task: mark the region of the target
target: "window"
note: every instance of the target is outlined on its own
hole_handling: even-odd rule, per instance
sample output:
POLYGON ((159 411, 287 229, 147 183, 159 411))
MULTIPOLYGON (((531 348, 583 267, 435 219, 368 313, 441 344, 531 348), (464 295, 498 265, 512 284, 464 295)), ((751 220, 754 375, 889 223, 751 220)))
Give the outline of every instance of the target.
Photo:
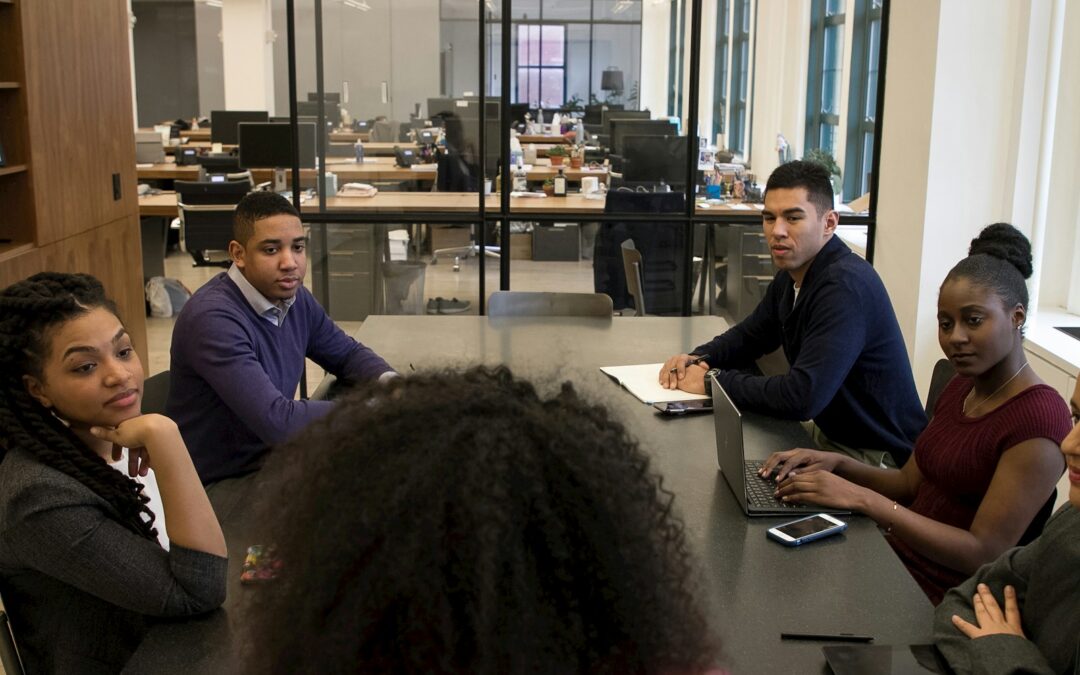
POLYGON ((681 0, 672 0, 670 11, 668 77, 669 86, 667 115, 681 117, 682 102, 683 52, 683 33, 682 18, 684 14, 683 7, 681 0))
POLYGON ((750 21, 750 0, 734 0, 734 19, 733 24, 731 84, 732 102, 730 113, 728 148, 734 152, 744 153, 746 147, 745 140, 747 124, 748 78, 748 70, 751 57, 749 53, 750 21))
POLYGON ((882 0, 856 0, 855 7, 850 96, 848 111, 844 193, 853 198, 866 193, 870 184, 869 175, 872 165, 876 112, 878 67, 880 48, 882 0))
POLYGON ((713 130, 710 141, 714 140, 725 131, 725 116, 727 97, 729 23, 728 0, 718 0, 717 7, 717 20, 715 34, 715 55, 714 88, 713 130))
POLYGON ((835 156, 840 120, 840 106, 842 85, 844 30, 845 17, 843 0, 813 0, 811 11, 811 24, 807 104, 806 149, 821 149, 835 156))
POLYGON ((518 24, 517 29, 518 42, 517 46, 518 60, 515 102, 527 102, 530 106, 548 108, 561 107, 565 101, 566 27, 559 25, 518 24))

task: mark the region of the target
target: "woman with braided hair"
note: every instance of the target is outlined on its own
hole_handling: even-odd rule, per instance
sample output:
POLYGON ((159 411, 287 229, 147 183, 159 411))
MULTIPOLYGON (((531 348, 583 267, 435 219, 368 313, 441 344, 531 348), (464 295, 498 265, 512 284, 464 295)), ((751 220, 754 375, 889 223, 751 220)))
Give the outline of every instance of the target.
POLYGON ((215 609, 224 599, 227 563, 224 537, 175 424, 165 416, 140 414, 144 371, 125 328, 98 279, 82 274, 40 273, 0 291, 0 587, 27 673, 116 673, 123 667, 154 618, 190 615, 215 609))

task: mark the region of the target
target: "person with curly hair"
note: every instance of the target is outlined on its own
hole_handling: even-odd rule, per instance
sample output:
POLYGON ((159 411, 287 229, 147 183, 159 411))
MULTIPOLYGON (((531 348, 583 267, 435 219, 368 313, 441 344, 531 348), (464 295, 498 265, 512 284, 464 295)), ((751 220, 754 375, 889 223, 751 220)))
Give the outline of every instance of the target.
POLYGON ((938 343, 957 371, 936 402, 929 427, 918 437, 912 459, 901 469, 881 469, 863 465, 838 454, 799 449, 773 454, 762 467, 763 476, 777 469, 778 495, 784 499, 858 511, 871 517, 889 533, 892 546, 933 603, 940 603, 945 592, 1011 547, 1037 537, 1046 519, 1033 523, 1050 498, 1065 467, 1059 446, 1070 430, 1070 412, 1063 399, 1028 366, 1023 346, 1023 330, 1028 302, 1025 280, 1032 272, 1030 243, 1022 233, 1006 223, 987 226, 972 243, 968 255, 949 272, 938 293, 938 343))
POLYGON ((508 369, 478 367, 463 373, 433 372, 394 380, 385 387, 368 385, 338 403, 336 409, 272 455, 263 472, 268 500, 258 521, 274 525, 266 540, 275 542, 281 566, 280 577, 252 595, 244 610, 242 644, 247 644, 246 673, 381 672, 410 673, 617 673, 700 674, 712 668, 718 652, 701 609, 682 523, 674 514, 672 494, 664 489, 647 456, 607 410, 582 400, 568 382, 551 398, 540 397, 530 383, 513 377, 508 369))
POLYGON ((224 601, 227 560, 223 534, 175 423, 160 415, 140 415, 144 371, 125 327, 99 281, 86 274, 40 273, 0 291, 0 589, 27 673, 118 673, 156 617, 190 616, 217 608, 224 601))

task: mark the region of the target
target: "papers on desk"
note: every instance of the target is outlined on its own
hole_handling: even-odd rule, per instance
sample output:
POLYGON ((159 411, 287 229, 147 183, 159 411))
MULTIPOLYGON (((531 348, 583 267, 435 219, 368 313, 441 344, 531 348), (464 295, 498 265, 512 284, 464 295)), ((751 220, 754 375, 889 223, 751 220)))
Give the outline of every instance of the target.
POLYGON ((410 168, 415 171, 429 171, 433 172, 437 170, 437 164, 413 164, 410 168))
POLYGON ((602 372, 612 378, 633 395, 646 404, 661 402, 696 400, 709 398, 708 396, 690 393, 679 390, 669 390, 664 388, 659 384, 658 375, 664 363, 605 367, 599 368, 602 372))
POLYGON ((341 197, 360 197, 365 198, 374 197, 378 192, 377 188, 369 184, 352 182, 346 183, 338 190, 336 196, 341 197))
POLYGON ((548 196, 542 192, 512 191, 510 194, 511 197, 516 198, 545 198, 548 196))

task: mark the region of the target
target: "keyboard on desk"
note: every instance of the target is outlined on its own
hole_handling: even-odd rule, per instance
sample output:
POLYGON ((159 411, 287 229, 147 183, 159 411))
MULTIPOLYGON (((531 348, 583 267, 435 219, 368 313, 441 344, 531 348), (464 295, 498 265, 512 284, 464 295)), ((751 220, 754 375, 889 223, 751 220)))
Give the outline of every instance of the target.
POLYGON ((745 491, 748 505, 752 507, 789 509, 793 511, 804 510, 808 507, 804 505, 784 502, 774 495, 776 488, 776 482, 770 477, 762 477, 758 472, 764 464, 764 460, 745 460, 744 465, 745 491))

